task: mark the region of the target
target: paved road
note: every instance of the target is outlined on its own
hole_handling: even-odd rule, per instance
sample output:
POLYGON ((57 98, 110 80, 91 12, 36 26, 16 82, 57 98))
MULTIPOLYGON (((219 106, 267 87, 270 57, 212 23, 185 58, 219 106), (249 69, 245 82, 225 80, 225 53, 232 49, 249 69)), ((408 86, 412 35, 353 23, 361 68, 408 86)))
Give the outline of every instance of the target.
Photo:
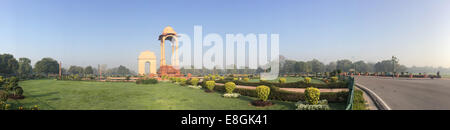
POLYGON ((450 110, 450 80, 442 79, 415 79, 413 80, 405 78, 397 79, 388 78, 370 77, 360 77, 356 76, 355 79, 357 83, 362 85, 373 91, 375 93, 392 109, 394 110, 398 109, 403 110, 420 110, 443 109, 450 110))

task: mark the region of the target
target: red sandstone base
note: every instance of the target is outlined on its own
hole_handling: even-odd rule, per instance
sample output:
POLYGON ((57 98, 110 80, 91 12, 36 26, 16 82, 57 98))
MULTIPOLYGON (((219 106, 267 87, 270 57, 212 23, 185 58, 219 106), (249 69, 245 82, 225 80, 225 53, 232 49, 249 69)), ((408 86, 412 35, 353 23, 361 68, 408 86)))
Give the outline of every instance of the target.
POLYGON ((157 72, 159 76, 166 75, 170 77, 181 77, 184 75, 181 75, 180 70, 173 67, 174 66, 165 65, 164 66, 160 66, 160 68, 158 72, 157 72))

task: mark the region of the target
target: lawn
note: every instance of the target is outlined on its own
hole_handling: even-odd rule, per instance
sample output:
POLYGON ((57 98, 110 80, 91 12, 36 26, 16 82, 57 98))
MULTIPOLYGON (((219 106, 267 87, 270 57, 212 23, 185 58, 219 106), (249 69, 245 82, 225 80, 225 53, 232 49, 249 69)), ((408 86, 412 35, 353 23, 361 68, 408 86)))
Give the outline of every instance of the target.
MULTIPOLYGON (((27 108, 38 105, 41 110, 291 110, 295 109, 294 102, 274 101, 275 105, 267 107, 254 107, 248 103, 256 98, 245 96, 238 98, 223 98, 221 93, 206 93, 202 90, 183 87, 170 83, 160 83, 153 85, 145 85, 132 83, 118 82, 99 82, 77 81, 36 80, 22 81, 19 85, 24 88, 26 98, 22 100, 9 100, 8 102, 12 104, 12 108, 17 108, 20 106, 27 108)), ((330 104, 331 109, 343 109, 344 104, 330 104)))

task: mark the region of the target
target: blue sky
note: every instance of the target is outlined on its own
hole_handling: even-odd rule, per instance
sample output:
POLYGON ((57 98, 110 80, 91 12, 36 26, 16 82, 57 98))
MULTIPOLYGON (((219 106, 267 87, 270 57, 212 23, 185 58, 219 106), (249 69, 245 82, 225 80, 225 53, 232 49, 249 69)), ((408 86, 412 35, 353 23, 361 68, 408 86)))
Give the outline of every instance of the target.
POLYGON ((275 33, 280 35, 280 54, 290 59, 303 60, 310 60, 315 58, 326 63, 339 59, 362 60, 373 62, 389 58, 393 55, 399 57, 401 63, 410 66, 436 66, 450 67, 450 1, 446 0, 276 0, 176 0, 169 1, 126 0, 0 0, 0 53, 10 53, 17 57, 27 57, 31 59, 33 64, 44 57, 51 57, 57 60, 61 60, 65 65, 95 66, 99 64, 107 64, 109 68, 124 65, 137 71, 137 57, 141 51, 150 50, 155 52, 159 58, 159 42, 157 38, 165 26, 170 25, 179 33, 184 33, 193 36, 193 25, 203 25, 203 34, 212 33, 218 33, 224 37, 228 33, 263 33, 270 34, 275 33))

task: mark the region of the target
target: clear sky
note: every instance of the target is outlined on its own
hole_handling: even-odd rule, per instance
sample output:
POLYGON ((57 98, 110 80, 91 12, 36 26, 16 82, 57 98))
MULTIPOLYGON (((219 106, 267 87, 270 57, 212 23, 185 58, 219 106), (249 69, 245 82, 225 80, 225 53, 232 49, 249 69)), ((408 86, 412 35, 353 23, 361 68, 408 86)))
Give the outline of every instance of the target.
POLYGON ((373 62, 390 58, 393 54, 400 59, 400 63, 409 66, 436 66, 450 67, 450 0, 444 0, 199 0, 172 0, 168 1, 132 0, 0 0, 0 53, 10 53, 17 57, 27 57, 31 59, 33 64, 44 57, 50 57, 62 61, 64 65, 96 66, 98 64, 107 64, 109 68, 124 65, 133 70, 137 70, 137 57, 141 51, 150 50, 155 52, 159 58, 159 42, 157 38, 165 26, 170 25, 179 33, 189 34, 193 38, 193 25, 203 25, 203 34, 212 33, 217 33, 225 37, 225 33, 276 33, 280 35, 280 54, 290 59, 303 60, 310 60, 315 58, 326 63, 339 59, 362 60, 373 62))

